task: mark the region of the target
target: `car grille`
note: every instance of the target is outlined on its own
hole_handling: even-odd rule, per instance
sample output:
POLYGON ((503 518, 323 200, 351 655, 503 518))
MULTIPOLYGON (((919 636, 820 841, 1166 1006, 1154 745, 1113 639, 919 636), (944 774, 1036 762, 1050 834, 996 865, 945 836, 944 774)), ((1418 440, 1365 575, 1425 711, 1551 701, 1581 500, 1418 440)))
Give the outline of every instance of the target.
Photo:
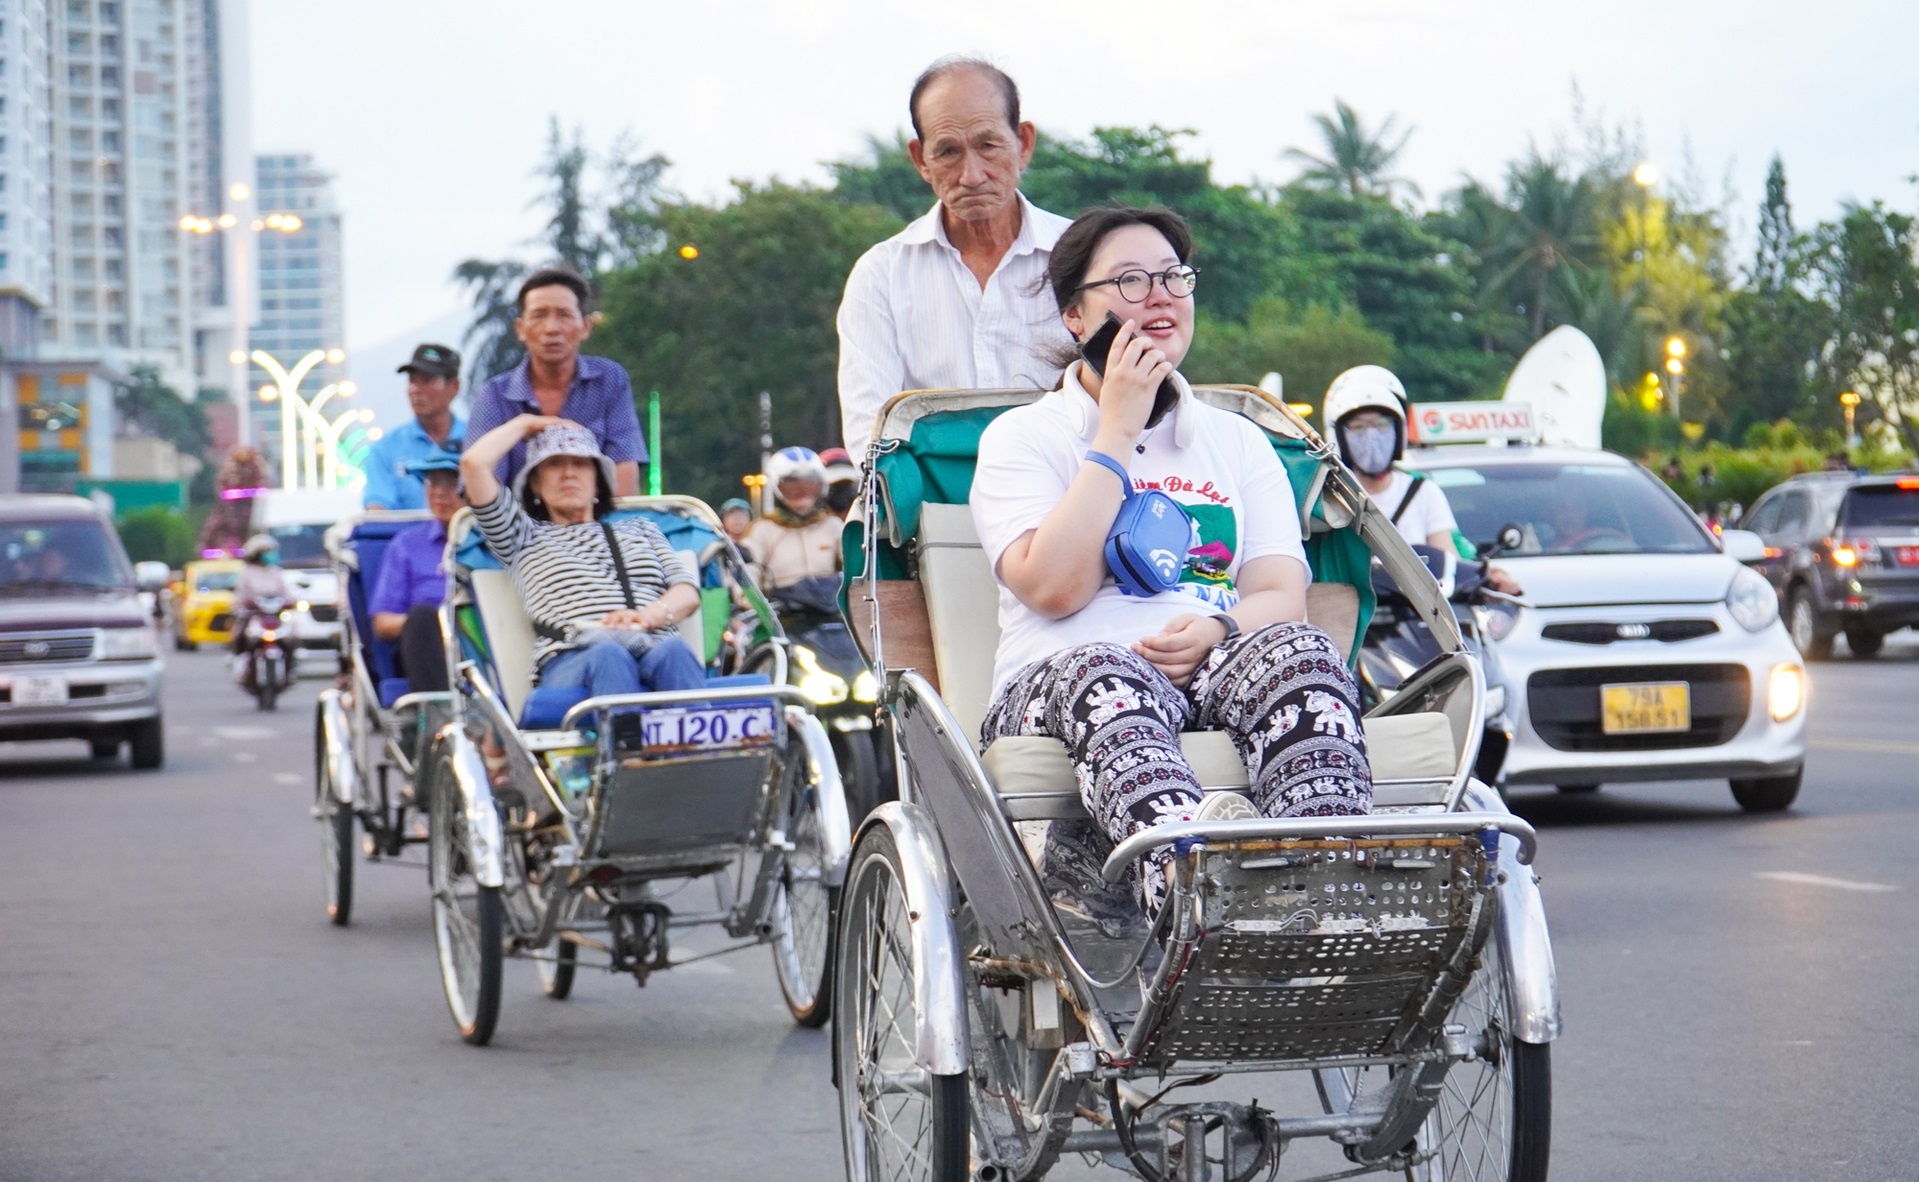
POLYGON ((1623 640, 1653 640, 1670 643, 1698 638, 1719 632, 1718 624, 1710 619, 1672 619, 1646 622, 1617 623, 1599 622, 1555 623, 1542 628, 1542 637, 1552 640, 1591 645, 1604 645, 1623 640))
POLYGON ((310 617, 316 622, 331 623, 339 621, 339 607, 334 604, 312 604, 309 609, 310 617))
POLYGON ((1625 751, 1674 749, 1712 746, 1729 742, 1745 723, 1751 704, 1750 676, 1745 666, 1729 664, 1674 664, 1543 671, 1535 673, 1527 681, 1527 708, 1533 728, 1548 745, 1565 751, 1625 751), (1684 681, 1690 685, 1691 728, 1682 733, 1606 735, 1602 730, 1600 686, 1610 684, 1684 681))
POLYGON ((0 664, 9 664, 90 660, 94 647, 94 633, 90 630, 71 632, 0 636, 0 664))

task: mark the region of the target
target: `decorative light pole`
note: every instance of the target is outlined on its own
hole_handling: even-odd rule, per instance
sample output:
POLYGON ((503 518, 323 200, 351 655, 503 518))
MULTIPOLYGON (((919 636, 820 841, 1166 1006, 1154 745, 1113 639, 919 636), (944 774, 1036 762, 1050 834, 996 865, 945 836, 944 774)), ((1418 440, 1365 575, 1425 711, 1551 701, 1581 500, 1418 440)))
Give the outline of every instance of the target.
POLYGON ((1672 378, 1672 404, 1674 416, 1683 422, 1681 411, 1681 400, 1685 368, 1683 359, 1686 353, 1686 343, 1678 336, 1672 336, 1666 343, 1667 358, 1665 368, 1672 378))
POLYGON ((1860 442, 1855 432, 1855 413, 1862 400, 1861 396, 1856 391, 1848 390, 1841 393, 1838 397, 1843 409, 1845 424, 1846 447, 1850 450, 1858 447, 1860 442))
POLYGON ((179 226, 184 232, 206 235, 219 231, 236 231, 227 238, 232 248, 231 278, 228 301, 232 315, 232 346, 228 358, 231 367, 228 388, 230 398, 238 410, 237 443, 243 447, 251 444, 251 393, 248 365, 252 269, 251 250, 254 235, 266 229, 289 234, 300 230, 304 223, 295 213, 275 213, 259 219, 244 219, 244 208, 253 196, 248 185, 236 181, 227 188, 229 210, 213 218, 191 214, 180 218, 179 226))

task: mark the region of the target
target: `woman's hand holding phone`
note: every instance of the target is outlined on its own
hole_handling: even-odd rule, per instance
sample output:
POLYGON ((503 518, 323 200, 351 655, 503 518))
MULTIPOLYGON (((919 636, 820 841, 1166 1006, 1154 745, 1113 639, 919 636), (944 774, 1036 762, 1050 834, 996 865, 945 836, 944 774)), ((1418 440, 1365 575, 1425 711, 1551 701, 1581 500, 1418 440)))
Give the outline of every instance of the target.
POLYGON ((1142 432, 1154 407, 1159 387, 1170 375, 1173 368, 1166 355, 1147 338, 1139 334, 1137 322, 1130 319, 1119 325, 1105 360, 1099 395, 1100 424, 1096 446, 1100 451, 1131 447, 1142 432))

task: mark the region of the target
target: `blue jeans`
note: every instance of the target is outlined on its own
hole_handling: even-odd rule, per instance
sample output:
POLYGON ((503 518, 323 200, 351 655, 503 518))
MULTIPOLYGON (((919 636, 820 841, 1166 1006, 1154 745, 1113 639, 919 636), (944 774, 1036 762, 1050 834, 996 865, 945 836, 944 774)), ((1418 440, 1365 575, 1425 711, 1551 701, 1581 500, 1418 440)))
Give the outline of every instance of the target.
POLYGON ((705 670, 685 642, 677 636, 661 640, 636 661, 615 636, 597 632, 582 646, 561 651, 546 662, 541 671, 539 682, 542 687, 585 687, 589 697, 600 695, 701 688, 705 683, 705 670))

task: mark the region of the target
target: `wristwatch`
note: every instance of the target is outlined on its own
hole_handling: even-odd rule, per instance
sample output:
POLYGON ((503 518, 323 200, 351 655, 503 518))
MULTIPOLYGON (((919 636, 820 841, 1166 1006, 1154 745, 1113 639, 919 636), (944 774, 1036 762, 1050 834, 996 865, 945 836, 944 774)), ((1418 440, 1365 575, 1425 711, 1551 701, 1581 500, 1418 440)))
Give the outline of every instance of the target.
POLYGON ((1223 612, 1214 614, 1211 618, 1221 621, 1226 629, 1226 634, 1220 643, 1228 643, 1238 638, 1242 633, 1239 623, 1229 614, 1223 612))

